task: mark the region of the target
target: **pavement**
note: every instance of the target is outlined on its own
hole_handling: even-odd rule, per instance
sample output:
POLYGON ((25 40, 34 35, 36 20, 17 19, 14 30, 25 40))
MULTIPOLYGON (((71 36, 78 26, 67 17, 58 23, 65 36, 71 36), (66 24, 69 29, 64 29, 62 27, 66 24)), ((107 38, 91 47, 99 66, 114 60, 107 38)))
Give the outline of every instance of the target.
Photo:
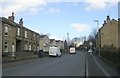
POLYGON ((2 63, 2 69, 3 69, 16 66, 19 65, 20 65, 32 62, 41 58, 33 58, 35 59, 22 60, 12 62, 2 63))
POLYGON ((108 64, 106 63, 102 60, 100 60, 102 59, 96 56, 97 55, 87 53, 86 55, 87 57, 87 71, 88 69, 87 74, 89 76, 109 76, 107 77, 114 76, 118 76, 119 75, 118 70, 114 68, 108 64))
MULTIPOLYGON (((11 62, 2 63, 2 69, 3 69, 16 66, 19 65, 20 65, 32 62, 40 59, 47 58, 50 56, 46 55, 44 57, 38 58, 26 59, 28 60, 22 60, 11 62)), ((63 54, 66 55, 68 54, 63 54)))

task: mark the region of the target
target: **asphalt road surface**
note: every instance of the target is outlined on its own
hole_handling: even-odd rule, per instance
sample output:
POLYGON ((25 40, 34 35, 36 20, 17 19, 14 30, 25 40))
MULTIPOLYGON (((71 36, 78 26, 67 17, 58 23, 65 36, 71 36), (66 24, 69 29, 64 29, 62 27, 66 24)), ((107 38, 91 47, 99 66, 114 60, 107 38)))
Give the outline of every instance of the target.
POLYGON ((60 57, 54 58, 50 57, 46 57, 38 59, 32 62, 25 63, 21 65, 18 65, 16 66, 3 69, 3 76, 118 76, 118 72, 110 66, 99 59, 99 58, 92 54, 91 56, 89 53, 77 51, 76 54, 65 54, 60 57))
POLYGON ((20 65, 8 68, 3 69, 3 76, 85 76, 85 53, 81 52, 77 52, 77 54, 69 54, 63 55, 60 57, 55 58, 54 56, 54 58, 50 57, 41 58, 33 62, 24 64, 22 65, 20 65))
POLYGON ((118 78, 118 70, 113 68, 113 67, 109 65, 103 61, 100 60, 101 56, 100 58, 95 56, 94 54, 86 53, 86 76, 105 76, 109 77, 113 76, 116 77, 117 76, 118 78))

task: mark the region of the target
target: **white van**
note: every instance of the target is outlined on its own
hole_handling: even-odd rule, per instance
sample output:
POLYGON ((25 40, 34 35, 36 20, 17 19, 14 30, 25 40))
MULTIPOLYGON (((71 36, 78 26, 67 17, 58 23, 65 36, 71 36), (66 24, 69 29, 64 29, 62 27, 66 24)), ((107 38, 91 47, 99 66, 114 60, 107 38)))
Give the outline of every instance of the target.
POLYGON ((75 48, 73 47, 71 47, 70 50, 70 54, 75 54, 76 52, 75 48))
POLYGON ((50 46, 49 52, 49 56, 57 56, 55 57, 59 56, 60 58, 61 54, 60 49, 59 47, 53 47, 55 46, 51 47, 50 46))

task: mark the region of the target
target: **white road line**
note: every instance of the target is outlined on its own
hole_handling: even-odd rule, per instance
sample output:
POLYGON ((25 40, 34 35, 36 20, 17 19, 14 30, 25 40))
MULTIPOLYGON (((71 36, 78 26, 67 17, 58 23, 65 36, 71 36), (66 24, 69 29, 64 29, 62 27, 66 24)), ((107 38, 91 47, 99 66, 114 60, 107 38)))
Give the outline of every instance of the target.
POLYGON ((87 54, 85 58, 86 58, 86 71, 85 69, 86 73, 86 78, 88 78, 88 61, 87 54))
POLYGON ((86 57, 86 75, 88 78, 88 59, 86 57))
POLYGON ((106 76, 112 76, 99 64, 96 60, 94 56, 93 58, 94 60, 97 65, 103 72, 106 76))

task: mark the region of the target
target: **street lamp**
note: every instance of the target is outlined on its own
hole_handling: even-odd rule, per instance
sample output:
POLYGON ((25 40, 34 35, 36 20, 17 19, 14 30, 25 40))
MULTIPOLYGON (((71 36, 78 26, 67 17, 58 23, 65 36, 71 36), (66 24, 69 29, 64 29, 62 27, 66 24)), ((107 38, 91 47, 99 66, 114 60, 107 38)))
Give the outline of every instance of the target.
POLYGON ((100 38, 99 27, 99 21, 97 20, 95 20, 93 21, 97 23, 97 27, 98 37, 99 39, 98 40, 99 50, 99 54, 98 54, 100 58, 100 38))
POLYGON ((99 21, 97 20, 95 20, 93 21, 97 23, 97 33, 99 29, 99 21))

